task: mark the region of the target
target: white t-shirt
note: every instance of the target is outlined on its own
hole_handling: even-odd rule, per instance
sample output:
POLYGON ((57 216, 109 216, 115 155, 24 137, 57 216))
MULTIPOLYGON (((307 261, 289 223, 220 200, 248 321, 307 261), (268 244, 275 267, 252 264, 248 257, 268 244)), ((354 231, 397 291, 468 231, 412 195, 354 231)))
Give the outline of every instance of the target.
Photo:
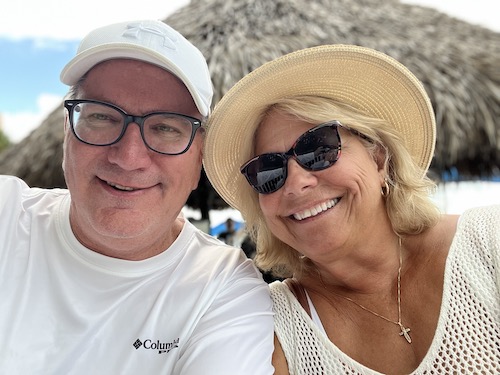
MULTIPOLYGON (((430 347, 423 360, 411 374, 500 374, 500 205, 468 210, 461 216, 446 262, 441 310, 436 331, 430 347)), ((270 285, 275 311, 275 329, 287 360, 290 375, 357 374, 374 375, 380 373, 365 366, 346 355, 328 338, 314 309, 311 319, 285 284, 278 281, 270 285)))
POLYGON ((129 261, 103 256, 82 246, 72 233, 69 221, 70 196, 67 190, 59 189, 50 190, 31 188, 17 178, 0 175, 0 374, 86 374, 135 374, 176 374, 189 375, 212 374, 272 374, 273 328, 272 305, 267 285, 251 261, 239 250, 228 246, 200 231, 187 221, 175 242, 163 253, 143 261, 129 261))

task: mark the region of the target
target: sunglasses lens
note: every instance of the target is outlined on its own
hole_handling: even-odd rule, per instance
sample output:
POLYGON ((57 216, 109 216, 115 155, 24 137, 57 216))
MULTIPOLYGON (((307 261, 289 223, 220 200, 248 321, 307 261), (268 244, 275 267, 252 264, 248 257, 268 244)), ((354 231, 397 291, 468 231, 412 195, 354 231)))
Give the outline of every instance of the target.
POLYGON ((269 194, 274 192, 282 187, 287 176, 287 166, 288 158, 293 157, 305 169, 311 171, 317 171, 328 168, 338 160, 340 148, 340 139, 337 124, 330 123, 318 126, 308 131, 298 138, 294 147, 286 153, 272 153, 260 155, 249 161, 246 165, 242 167, 241 171, 245 176, 250 185, 260 194, 269 194))
POLYGON ((269 194, 279 189, 284 183, 286 176, 286 161, 280 154, 263 154, 253 159, 244 167, 242 171, 250 184, 259 194, 269 194))
POLYGON ((294 151, 297 160, 306 170, 317 171, 327 168, 336 162, 338 158, 340 146, 340 139, 337 127, 333 125, 329 125, 327 126, 319 127, 306 133, 298 139, 294 151))

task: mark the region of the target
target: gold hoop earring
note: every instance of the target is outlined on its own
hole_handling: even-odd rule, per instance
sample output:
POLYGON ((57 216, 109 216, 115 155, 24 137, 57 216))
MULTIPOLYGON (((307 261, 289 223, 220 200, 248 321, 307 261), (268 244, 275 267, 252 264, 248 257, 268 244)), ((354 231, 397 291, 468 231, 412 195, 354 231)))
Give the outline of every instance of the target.
POLYGON ((381 190, 381 194, 383 197, 387 197, 389 195, 390 191, 390 186, 389 186, 387 178, 385 178, 384 181, 384 186, 382 186, 381 190))

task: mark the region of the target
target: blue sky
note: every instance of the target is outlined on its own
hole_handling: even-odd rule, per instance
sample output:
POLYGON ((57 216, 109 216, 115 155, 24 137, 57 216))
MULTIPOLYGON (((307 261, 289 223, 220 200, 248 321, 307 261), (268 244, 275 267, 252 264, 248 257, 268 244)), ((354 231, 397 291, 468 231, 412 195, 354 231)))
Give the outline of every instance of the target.
POLYGON ((5 2, 1 6, 0 23, 0 125, 11 141, 16 142, 21 140, 43 121, 49 113, 59 105, 68 88, 59 81, 59 74, 64 65, 74 56, 81 38, 90 30, 109 23, 143 18, 164 19, 175 10, 187 4, 190 0, 143 0, 139 1, 117 0, 88 0, 75 6, 63 0, 18 0, 5 2))
POLYGON ((79 41, 65 41, 52 46, 39 46, 36 40, 32 39, 12 40, 0 37, 0 50, 3 56, 0 63, 0 80, 1 84, 0 97, 0 112, 23 112, 35 110, 35 106, 39 96, 44 93, 59 96, 65 92, 65 86, 59 82, 58 75, 64 64, 74 55, 79 41))
MULTIPOLYGON (((139 1, 117 0, 87 0, 76 7, 64 0, 17 0, 5 2, 1 6, 0 22, 0 123, 4 131, 13 142, 18 142, 43 120, 61 101, 67 89, 59 80, 59 72, 65 64, 75 53, 80 39, 91 29, 108 23, 141 18, 152 18, 163 19, 180 7, 187 4, 190 0, 143 0, 139 1)), ((491 0, 404 0, 404 2, 434 7, 453 16, 500 31, 500 2, 491 0)))

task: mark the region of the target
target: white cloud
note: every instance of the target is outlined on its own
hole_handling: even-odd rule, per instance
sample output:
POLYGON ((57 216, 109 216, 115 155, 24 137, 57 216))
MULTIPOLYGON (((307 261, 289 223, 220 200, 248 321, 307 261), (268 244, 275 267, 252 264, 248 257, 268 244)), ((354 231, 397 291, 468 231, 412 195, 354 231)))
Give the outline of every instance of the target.
POLYGON ((37 101, 36 111, 30 112, 21 112, 11 113, 7 112, 2 114, 3 131, 9 138, 11 142, 16 143, 20 141, 25 137, 33 130, 40 125, 43 120, 56 108, 56 106, 61 104, 63 98, 59 96, 51 94, 42 94, 38 96, 37 101))
POLYGON ((139 19, 164 19, 175 10, 188 4, 190 0, 146 0, 134 1, 112 0, 86 0, 82 2, 74 2, 63 0, 13 0, 9 1, 3 1, 0 14, 0 37, 16 39, 25 38, 32 38, 66 40, 79 40, 91 30, 97 27, 111 23, 139 19))
MULTIPOLYGON (((61 40, 79 40, 89 31, 95 28, 109 23, 144 18, 164 19, 175 10, 188 4, 190 0, 142 0, 138 1, 116 0, 87 0, 83 2, 69 2, 65 0, 4 0, 0 14, 0 37, 17 38, 42 38, 61 40)), ((494 0, 402 0, 402 2, 432 7, 439 10, 472 23, 483 25, 500 32, 500 25, 498 18, 500 3, 494 0)))
MULTIPOLYGON (((68 50, 68 45, 72 46, 76 41, 57 40, 58 39, 42 38, 38 37, 33 40, 32 46, 33 44, 34 49, 39 50, 63 51, 68 50)), ((76 51, 76 46, 75 49, 76 51)))

